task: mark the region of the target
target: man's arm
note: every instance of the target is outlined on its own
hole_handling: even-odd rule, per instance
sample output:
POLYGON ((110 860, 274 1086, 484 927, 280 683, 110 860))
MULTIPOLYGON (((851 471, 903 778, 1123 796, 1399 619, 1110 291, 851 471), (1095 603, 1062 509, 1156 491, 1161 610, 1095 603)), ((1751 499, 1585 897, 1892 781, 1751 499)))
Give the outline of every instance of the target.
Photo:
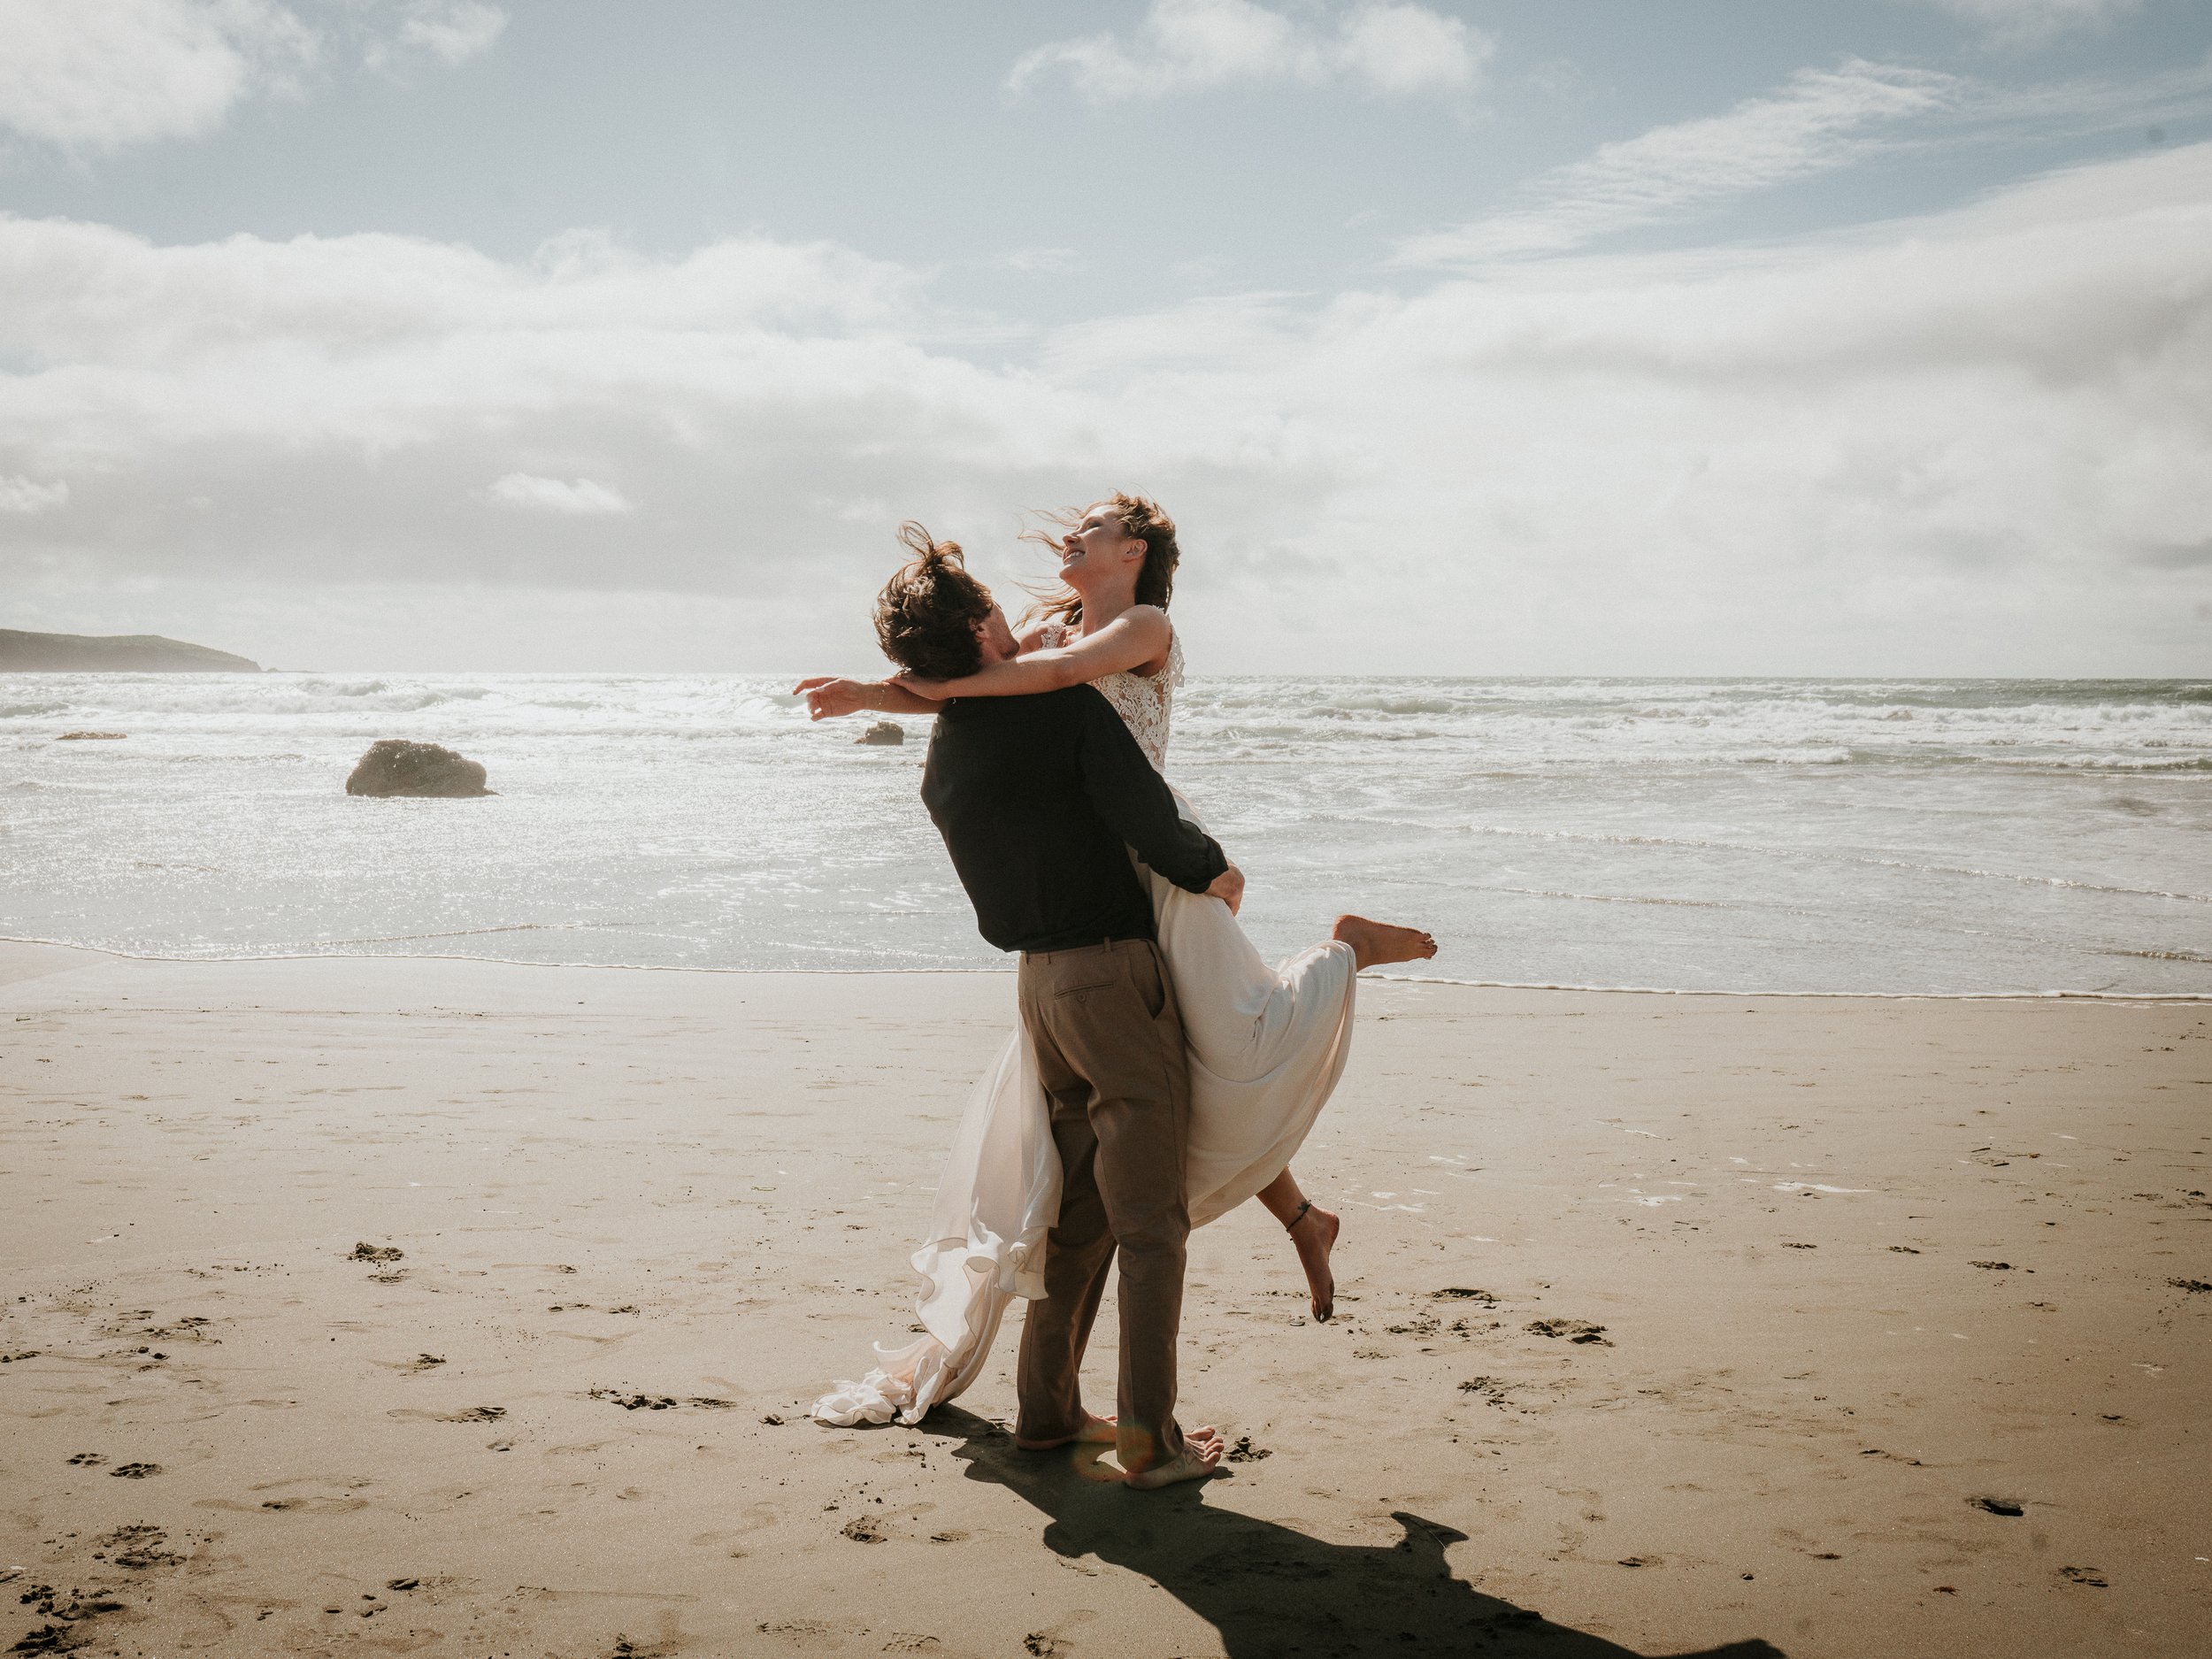
POLYGON ((1169 787, 1149 763, 1121 719, 1098 693, 1077 693, 1081 722, 1080 764, 1086 792, 1094 809, 1148 865, 1186 891, 1203 894, 1231 868, 1221 849, 1209 835, 1180 817, 1169 787))

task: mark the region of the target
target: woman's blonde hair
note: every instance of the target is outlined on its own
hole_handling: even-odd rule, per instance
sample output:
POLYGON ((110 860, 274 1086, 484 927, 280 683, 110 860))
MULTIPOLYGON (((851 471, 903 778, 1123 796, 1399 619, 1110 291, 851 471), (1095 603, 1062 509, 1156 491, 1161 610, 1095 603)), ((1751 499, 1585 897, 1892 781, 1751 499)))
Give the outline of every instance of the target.
MULTIPOLYGON (((1135 602, 1165 610, 1171 601, 1174 576, 1180 557, 1175 524, 1156 502, 1147 497, 1118 491, 1092 508, 1069 508, 1041 512, 1038 516, 1064 530, 1074 530, 1095 506, 1114 507, 1127 534, 1145 541, 1147 551, 1135 588, 1135 602)), ((1064 584, 1042 592, 1032 592, 1036 601, 1027 618, 1057 621, 1072 629, 1082 621, 1081 596, 1064 584)), ((1057 549, 1060 541, 1048 530, 1037 528, 1024 532, 1020 538, 1057 549)))

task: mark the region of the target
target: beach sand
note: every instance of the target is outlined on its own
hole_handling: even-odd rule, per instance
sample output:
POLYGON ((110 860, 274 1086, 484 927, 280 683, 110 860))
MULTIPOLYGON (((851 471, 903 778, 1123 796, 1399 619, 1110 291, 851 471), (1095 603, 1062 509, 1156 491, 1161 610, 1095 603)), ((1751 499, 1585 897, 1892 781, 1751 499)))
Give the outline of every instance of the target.
MULTIPOLYGON (((1010 1018, 1009 976, 701 974, 405 960, 176 964, 0 946, 4 1303, 0 1302, 0 1640, 102 1654, 1263 1655, 1390 1653, 2056 1655, 2202 1654, 2211 1623, 2212 1007, 2185 1003, 1782 999, 1522 992, 1368 982, 1349 1074, 1296 1168, 1344 1220, 1339 1319, 1314 1325, 1282 1233, 1253 1205, 1194 1237, 1184 1336, 1186 1420, 1217 1422, 1235 1446, 1228 1478, 1156 1495, 1129 1494, 1069 1453, 1027 1457, 1010 1448, 1012 1330, 980 1384, 920 1429, 822 1430, 805 1404, 910 1322, 904 1269, 952 1125, 1010 1018)), ((1111 1409, 1111 1304, 1094 1348, 1094 1405, 1111 1409)))

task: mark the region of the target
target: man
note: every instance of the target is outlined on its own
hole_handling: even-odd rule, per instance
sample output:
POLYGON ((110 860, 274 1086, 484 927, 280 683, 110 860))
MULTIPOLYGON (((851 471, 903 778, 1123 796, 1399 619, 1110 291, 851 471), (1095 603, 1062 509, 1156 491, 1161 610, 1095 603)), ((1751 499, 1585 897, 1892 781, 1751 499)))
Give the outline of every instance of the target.
MULTIPOLYGON (((1210 1474, 1223 1453, 1217 1431, 1178 1426, 1176 1357, 1187 1231, 1183 1160, 1189 1090, 1182 1025, 1154 937, 1154 914, 1125 849, 1179 887, 1237 902, 1243 879, 1210 838, 1179 817, 1171 792, 1102 695, 1084 685, 1033 696, 949 701, 939 708, 921 789, 987 941, 1019 955, 1019 1001, 1047 1094, 1064 1177, 1060 1215, 1049 1235, 1043 1300, 1031 1302, 1019 1349, 1018 1445, 1036 1451, 1082 1441, 1116 1444, 1126 1484, 1144 1490, 1210 1474), (1084 1411, 1078 1374, 1109 1270, 1118 1254, 1120 1339, 1117 1421, 1084 1411)), ((902 534, 918 556, 885 587, 875 611, 879 641, 894 662, 929 678, 959 678, 1016 654, 1013 633, 987 589, 964 570, 959 549, 909 525, 902 534)), ((803 682, 818 709, 850 698, 849 681, 803 682)))

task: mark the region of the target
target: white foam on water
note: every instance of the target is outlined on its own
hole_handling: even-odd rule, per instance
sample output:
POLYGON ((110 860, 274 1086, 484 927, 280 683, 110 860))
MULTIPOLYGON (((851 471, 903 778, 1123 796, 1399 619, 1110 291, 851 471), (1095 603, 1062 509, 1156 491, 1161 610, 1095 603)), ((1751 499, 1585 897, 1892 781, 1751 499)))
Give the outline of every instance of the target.
MULTIPOLYGON (((1440 956, 1386 977, 1517 988, 1626 989, 1671 994, 2194 998, 2212 995, 2212 902, 2200 853, 2212 823, 2212 688, 2200 682, 1341 680, 1196 677, 1182 691, 1170 771, 1252 879, 1246 923, 1271 956, 1308 944, 1344 909, 1419 923, 1440 937, 1440 956)), ((811 723, 780 677, 353 674, 0 676, 0 933, 148 956, 454 955, 668 969, 996 970, 916 796, 928 721, 910 719, 905 747, 856 749, 854 723, 811 723), (354 757, 379 736, 442 741, 487 763, 497 797, 469 802, 356 801, 339 792, 354 757), (122 743, 57 743, 74 728, 128 732, 122 743)))

